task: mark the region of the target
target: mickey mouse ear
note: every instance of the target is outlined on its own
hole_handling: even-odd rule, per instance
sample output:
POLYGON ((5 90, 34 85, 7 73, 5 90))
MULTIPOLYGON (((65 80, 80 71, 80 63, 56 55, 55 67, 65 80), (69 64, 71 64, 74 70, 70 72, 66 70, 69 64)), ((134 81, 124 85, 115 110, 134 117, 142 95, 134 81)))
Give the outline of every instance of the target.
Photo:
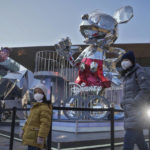
POLYGON ((119 9, 115 12, 113 16, 114 18, 114 20, 115 18, 118 23, 119 24, 128 22, 133 16, 133 8, 130 6, 126 6, 124 7, 123 7, 119 9))

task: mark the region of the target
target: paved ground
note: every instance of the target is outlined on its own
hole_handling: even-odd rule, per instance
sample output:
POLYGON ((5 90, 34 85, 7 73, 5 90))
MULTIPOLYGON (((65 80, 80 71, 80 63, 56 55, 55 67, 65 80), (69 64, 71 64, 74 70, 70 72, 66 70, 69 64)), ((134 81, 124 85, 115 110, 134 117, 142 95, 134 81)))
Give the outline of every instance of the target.
MULTIPOLYGON (((90 143, 90 145, 96 145, 97 143, 94 141, 97 140, 98 144, 107 144, 110 143, 110 132, 92 133, 82 133, 78 134, 72 133, 53 131, 52 136, 52 141, 56 144, 52 145, 55 146, 56 149, 51 149, 53 150, 57 150, 58 144, 59 142, 62 146, 63 145, 64 148, 61 148, 62 150, 66 148, 68 148, 74 144, 75 148, 76 147, 84 146, 84 144, 87 145, 90 143), (85 139, 87 139, 86 143, 85 140, 85 139), (76 144, 75 142, 76 140, 76 144)), ((0 150, 9 150, 9 139, 4 137, 0 136, 0 150)), ((27 148, 27 147, 22 145, 21 142, 14 141, 14 149, 12 150, 26 150, 27 148)), ((8 136, 10 132, 10 126, 6 126, 2 125, 4 126, 0 126, 0 133, 7 133, 8 136)), ((115 138, 117 138, 119 139, 123 137, 124 133, 124 131, 119 131, 115 132, 115 138)), ((20 127, 18 126, 16 126, 15 131, 15 136, 18 137, 18 134, 20 130, 20 127)), ((122 147, 115 147, 115 150, 122 150, 122 147)), ((101 150, 110 150, 110 148, 101 148, 101 150)), ((146 134, 149 132, 145 131, 145 135, 146 134)), ((74 149, 70 148, 72 149, 70 150, 76 150, 74 149)), ((119 141, 114 140, 117 142, 119 141)), ((136 147, 135 150, 137 150, 136 147)), ((69 150, 71 149, 66 149, 69 150)), ((89 148, 88 150, 90 150, 89 148)))
MULTIPOLYGON (((3 138, 5 137, 0 136, 0 150, 9 150, 9 139, 7 138, 3 138)), ((16 140, 14 143, 13 150, 27 150, 27 147, 22 145, 20 142, 16 142, 16 140)))
MULTIPOLYGON (((5 137, 0 136, 0 150, 9 150, 9 139, 7 138, 3 138, 5 137)), ((14 143, 13 150, 27 150, 27 146, 24 146, 20 143, 22 142, 17 142, 15 141, 14 143)), ((122 147, 116 147, 115 150, 122 150, 122 147)), ((102 150, 110 150, 110 148, 106 148, 104 149, 99 149, 102 150)), ((135 146, 134 150, 138 150, 135 146)))

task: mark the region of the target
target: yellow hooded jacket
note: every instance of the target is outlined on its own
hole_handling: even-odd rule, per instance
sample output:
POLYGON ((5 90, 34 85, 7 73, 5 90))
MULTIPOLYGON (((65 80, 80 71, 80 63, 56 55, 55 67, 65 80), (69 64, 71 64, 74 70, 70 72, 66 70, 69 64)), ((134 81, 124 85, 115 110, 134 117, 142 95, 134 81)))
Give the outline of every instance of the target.
POLYGON ((37 144, 37 138, 38 136, 44 138, 44 142, 45 140, 46 142, 46 137, 48 136, 50 128, 51 122, 51 120, 52 106, 45 103, 39 103, 35 102, 33 105, 33 106, 30 111, 30 114, 23 128, 24 133, 23 136, 23 144, 32 146, 37 147, 42 149, 44 146, 45 142, 44 143, 43 145, 39 144, 37 144))

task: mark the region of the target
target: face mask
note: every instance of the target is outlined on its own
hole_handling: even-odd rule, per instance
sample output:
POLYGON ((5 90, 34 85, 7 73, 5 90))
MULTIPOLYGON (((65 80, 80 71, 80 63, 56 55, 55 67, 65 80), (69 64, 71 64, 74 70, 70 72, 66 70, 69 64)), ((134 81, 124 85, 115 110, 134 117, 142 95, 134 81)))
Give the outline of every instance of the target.
POLYGON ((132 62, 128 60, 125 60, 121 62, 121 67, 122 65, 123 70, 126 70, 132 66, 132 62))
POLYGON ((36 101, 41 103, 42 102, 44 101, 42 100, 44 96, 43 94, 37 93, 35 95, 34 93, 34 98, 36 101))

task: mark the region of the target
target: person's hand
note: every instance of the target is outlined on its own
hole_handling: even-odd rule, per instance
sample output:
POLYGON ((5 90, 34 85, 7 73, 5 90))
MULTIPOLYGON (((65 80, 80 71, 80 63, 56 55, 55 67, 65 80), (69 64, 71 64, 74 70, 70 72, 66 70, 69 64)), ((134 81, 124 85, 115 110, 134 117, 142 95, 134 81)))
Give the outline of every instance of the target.
POLYGON ((43 144, 44 142, 44 138, 40 137, 38 137, 37 140, 37 144, 43 144))
POLYGON ((19 137, 22 138, 24 133, 24 130, 21 129, 19 133, 19 137))

